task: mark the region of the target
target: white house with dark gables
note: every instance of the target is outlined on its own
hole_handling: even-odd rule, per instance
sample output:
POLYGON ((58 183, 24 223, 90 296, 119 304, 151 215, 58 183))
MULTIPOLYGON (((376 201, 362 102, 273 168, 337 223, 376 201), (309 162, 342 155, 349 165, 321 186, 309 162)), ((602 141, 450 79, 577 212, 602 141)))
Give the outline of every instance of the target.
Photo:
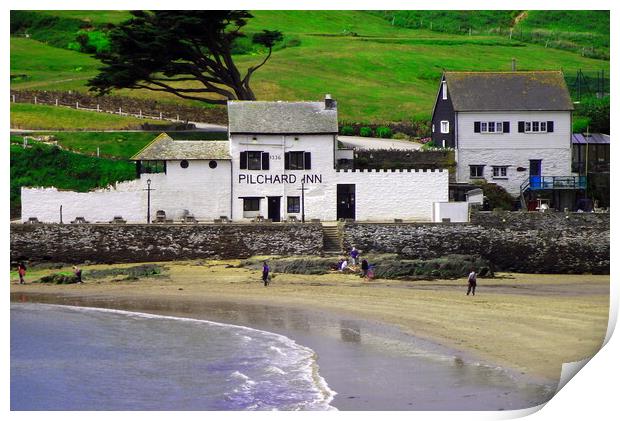
POLYGON ((262 219, 277 222, 293 219, 331 221, 346 219, 366 221, 391 221, 398 219, 413 221, 432 221, 438 218, 435 203, 448 201, 448 169, 390 170, 353 170, 340 167, 339 162, 353 159, 352 151, 338 149, 337 102, 326 96, 324 101, 302 102, 229 101, 229 141, 204 141, 174 140, 163 133, 131 158, 137 162, 139 178, 104 189, 86 193, 59 191, 54 188, 22 188, 22 221, 34 217, 43 222, 60 222, 59 210, 61 205, 65 223, 81 217, 91 222, 108 222, 118 215, 128 222, 142 223, 159 215, 165 215, 164 221, 196 220, 209 223, 223 216, 235 222, 248 222, 262 219))
POLYGON ((585 187, 585 180, 571 173, 571 133, 573 105, 561 71, 515 71, 509 72, 445 72, 441 80, 432 116, 432 140, 439 146, 454 148, 457 165, 454 188, 481 180, 499 185, 515 197, 522 196, 524 205, 528 196, 544 193, 549 196, 556 207, 571 207, 577 193, 585 187))

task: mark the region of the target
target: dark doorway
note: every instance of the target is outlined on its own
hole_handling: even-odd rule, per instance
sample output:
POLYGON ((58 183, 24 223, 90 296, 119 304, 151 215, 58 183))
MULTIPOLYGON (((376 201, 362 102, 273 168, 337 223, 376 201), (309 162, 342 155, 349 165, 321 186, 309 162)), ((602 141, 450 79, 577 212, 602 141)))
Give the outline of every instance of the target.
POLYGON ((280 222, 281 218, 280 209, 280 198, 279 196, 277 197, 268 197, 268 218, 272 220, 274 222, 280 222))
POLYGON ((337 219, 355 219, 355 184, 337 184, 337 219))
POLYGON ((530 176, 540 176, 542 171, 542 160, 530 160, 530 176))

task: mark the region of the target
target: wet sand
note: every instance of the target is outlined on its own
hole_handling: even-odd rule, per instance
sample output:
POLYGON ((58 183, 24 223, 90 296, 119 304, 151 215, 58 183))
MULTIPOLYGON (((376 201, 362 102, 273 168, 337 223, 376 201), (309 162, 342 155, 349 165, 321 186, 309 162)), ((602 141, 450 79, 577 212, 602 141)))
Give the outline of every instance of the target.
MULTIPOLYGON (((559 378, 561 363, 594 355, 604 336, 607 322, 609 277, 577 276, 512 275, 492 280, 480 280, 477 297, 465 297, 462 281, 409 282, 385 281, 368 283, 353 275, 277 275, 270 287, 265 288, 258 281, 259 275, 245 269, 226 267, 229 262, 184 262, 167 265, 168 277, 116 282, 110 279, 87 280, 85 285, 11 285, 11 299, 116 308, 204 319, 248 326, 283 334, 316 351, 322 376, 338 394, 332 403, 336 408, 346 410, 516 409, 533 406, 550 398, 559 378)), ((49 271, 30 271, 31 278, 49 271)))

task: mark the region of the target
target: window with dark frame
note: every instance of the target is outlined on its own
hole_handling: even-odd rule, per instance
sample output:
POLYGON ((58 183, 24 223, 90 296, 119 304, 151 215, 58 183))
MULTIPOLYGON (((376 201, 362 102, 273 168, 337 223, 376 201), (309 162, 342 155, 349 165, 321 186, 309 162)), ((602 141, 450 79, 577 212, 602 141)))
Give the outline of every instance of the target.
POLYGON ((470 165, 470 178, 482 178, 484 173, 484 165, 470 165))
POLYGON ((285 170, 307 170, 311 169, 311 152, 299 151, 291 151, 285 153, 285 159, 284 166, 285 170))
POLYGON ((300 197, 298 196, 288 196, 287 199, 287 213, 299 213, 301 204, 300 197))
POLYGON ((243 210, 246 211, 259 211, 260 209, 260 199, 258 198, 244 198, 243 201, 243 210))
POLYGON ((262 160, 262 153, 259 151, 248 151, 247 154, 247 169, 250 170, 261 170, 262 168, 261 164, 262 160))
POLYGON ((303 170, 304 168, 304 152, 302 151, 300 152, 289 152, 289 168, 287 169, 296 170, 303 170))

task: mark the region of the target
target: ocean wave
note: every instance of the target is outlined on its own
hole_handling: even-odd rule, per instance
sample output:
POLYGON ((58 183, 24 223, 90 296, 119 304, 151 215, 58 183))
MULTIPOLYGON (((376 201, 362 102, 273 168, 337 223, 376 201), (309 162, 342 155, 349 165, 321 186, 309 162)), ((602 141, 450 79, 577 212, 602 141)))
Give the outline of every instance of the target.
MULTIPOLYGON (((94 307, 84 307, 53 304, 29 304, 41 307, 56 308, 79 312, 94 312, 115 314, 136 319, 156 319, 176 321, 187 323, 200 324, 238 331, 234 334, 246 343, 260 337, 259 345, 265 344, 264 351, 269 350, 277 354, 277 358, 265 357, 271 364, 262 367, 263 371, 269 375, 276 375, 280 378, 290 379, 292 385, 303 384, 306 391, 304 400, 280 408, 272 405, 266 405, 257 397, 251 394, 258 385, 268 390, 272 386, 269 381, 262 382, 258 379, 251 379, 248 375, 236 370, 229 375, 231 379, 244 381, 241 385, 235 386, 233 392, 241 394, 237 397, 227 396, 230 400, 239 402, 244 409, 326 410, 336 410, 330 404, 337 393, 330 389, 326 381, 320 374, 315 352, 311 349, 297 343, 292 339, 282 335, 245 326, 184 317, 162 315, 124 310, 94 307)), ((259 354, 261 348, 257 347, 253 352, 259 354)))

